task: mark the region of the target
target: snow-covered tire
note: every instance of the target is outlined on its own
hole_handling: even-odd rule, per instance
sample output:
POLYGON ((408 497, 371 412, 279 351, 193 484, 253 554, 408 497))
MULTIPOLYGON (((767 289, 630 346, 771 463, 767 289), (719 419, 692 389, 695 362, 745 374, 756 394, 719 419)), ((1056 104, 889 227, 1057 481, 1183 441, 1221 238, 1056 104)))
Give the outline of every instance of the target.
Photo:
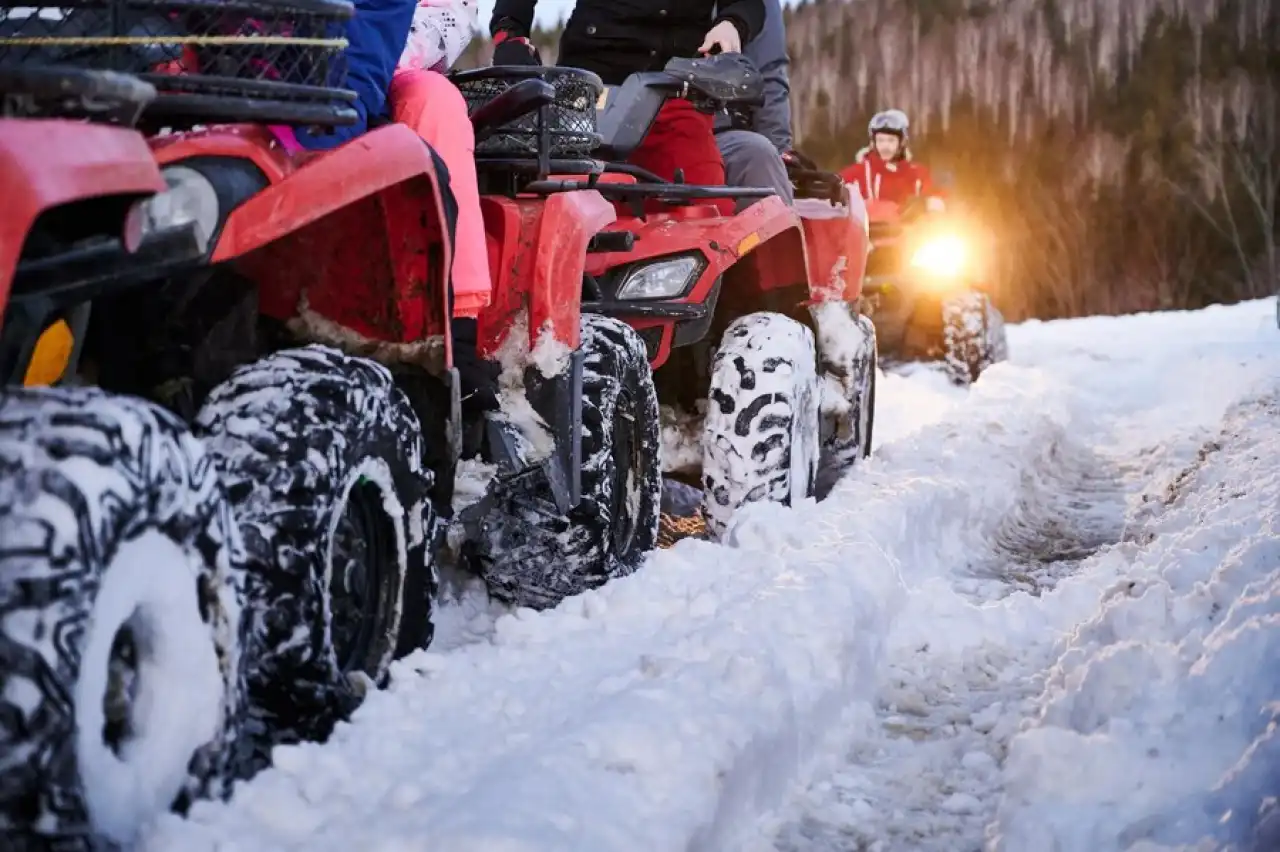
POLYGON ((228 793, 244 697, 242 601, 245 553, 215 468, 198 442, 174 416, 142 400, 108 396, 91 388, 0 391, 0 839, 0 848, 90 850, 103 838, 127 847, 146 824, 169 808, 184 809, 193 798, 228 793))
POLYGON ((424 467, 423 439, 416 415, 384 366, 320 345, 280 352, 241 368, 209 394, 195 425, 219 467, 244 537, 250 566, 249 587, 254 653, 249 671, 250 711, 267 741, 255 744, 259 754, 272 743, 327 738, 334 722, 348 713, 362 697, 360 672, 380 685, 396 652, 431 641, 431 601, 438 581, 429 543, 435 519, 426 496, 433 477, 424 467), (335 595, 335 582, 342 584, 345 595, 335 595))
POLYGON ((872 447, 877 359, 877 344, 874 324, 854 307, 842 302, 828 302, 811 309, 818 335, 818 357, 823 376, 820 421, 820 460, 815 493, 822 500, 840 479, 858 460, 868 457, 872 447))
POLYGON ((629 325, 607 317, 585 314, 581 319, 583 369, 581 502, 566 516, 556 513, 549 495, 517 494, 485 520, 486 535, 473 552, 473 563, 495 598, 514 605, 542 609, 637 570, 656 545, 662 486, 659 452, 659 415, 657 397, 644 343, 629 325))
POLYGON ((712 537, 721 537, 734 513, 747 503, 769 501, 788 505, 813 493, 819 455, 819 387, 814 340, 811 330, 793 319, 774 313, 754 313, 734 321, 725 332, 714 357, 703 441, 703 514, 712 537))
POLYGON ((969 292, 945 300, 942 305, 943 325, 944 368, 954 383, 967 385, 977 380, 982 371, 994 363, 1006 360, 1008 356, 1007 339, 1003 317, 984 292, 969 292))

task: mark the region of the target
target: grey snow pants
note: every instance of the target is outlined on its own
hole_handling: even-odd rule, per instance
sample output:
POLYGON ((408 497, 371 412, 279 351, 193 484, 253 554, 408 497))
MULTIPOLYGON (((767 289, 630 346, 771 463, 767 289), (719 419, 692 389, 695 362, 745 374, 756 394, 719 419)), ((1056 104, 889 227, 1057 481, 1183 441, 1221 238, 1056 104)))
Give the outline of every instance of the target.
MULTIPOLYGON (((781 199, 789 206, 793 203, 793 189, 784 164, 778 151, 766 137, 751 131, 734 129, 721 132, 715 136, 724 162, 727 186, 774 188, 781 199)), ((742 199, 737 202, 737 210, 742 210, 757 199, 742 199)))

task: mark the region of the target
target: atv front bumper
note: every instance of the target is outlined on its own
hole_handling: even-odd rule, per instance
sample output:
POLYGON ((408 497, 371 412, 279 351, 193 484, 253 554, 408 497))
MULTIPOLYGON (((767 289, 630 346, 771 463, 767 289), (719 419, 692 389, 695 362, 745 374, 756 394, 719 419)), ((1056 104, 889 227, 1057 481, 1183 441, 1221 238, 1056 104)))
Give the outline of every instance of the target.
POLYGON ((127 251, 120 239, 103 239, 54 251, 19 263, 15 270, 0 332, 0 385, 22 384, 38 340, 48 325, 62 315, 70 323, 74 349, 63 365, 62 374, 74 372, 88 317, 86 307, 95 299, 127 288, 161 280, 197 266, 204 258, 193 224, 153 234, 133 252, 127 251))
POLYGON ((9 303, 35 299, 48 300, 58 307, 91 300, 106 293, 147 282, 159 280, 198 263, 204 257, 197 239, 194 224, 160 232, 143 241, 137 250, 130 254, 119 239, 106 239, 58 251, 47 256, 19 263, 15 271, 9 303))
POLYGON ((907 358, 934 357, 929 353, 941 346, 942 324, 942 304, 947 298, 973 291, 977 286, 971 281, 955 281, 942 286, 910 274, 883 274, 865 277, 862 295, 862 311, 875 324, 879 351, 883 356, 907 358))

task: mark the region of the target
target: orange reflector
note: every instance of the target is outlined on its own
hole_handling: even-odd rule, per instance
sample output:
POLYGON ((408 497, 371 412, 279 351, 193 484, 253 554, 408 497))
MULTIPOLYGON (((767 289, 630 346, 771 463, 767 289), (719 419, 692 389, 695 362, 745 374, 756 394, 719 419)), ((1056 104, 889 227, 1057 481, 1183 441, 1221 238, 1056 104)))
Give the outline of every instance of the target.
POLYGON ((750 251, 760 244, 761 240, 758 232, 752 232, 739 243, 737 247, 737 253, 739 257, 750 251))
POLYGON ((62 377, 68 365, 74 345, 74 338, 70 328, 66 322, 60 319, 46 329, 39 338, 35 346, 24 377, 24 386, 51 386, 62 377))

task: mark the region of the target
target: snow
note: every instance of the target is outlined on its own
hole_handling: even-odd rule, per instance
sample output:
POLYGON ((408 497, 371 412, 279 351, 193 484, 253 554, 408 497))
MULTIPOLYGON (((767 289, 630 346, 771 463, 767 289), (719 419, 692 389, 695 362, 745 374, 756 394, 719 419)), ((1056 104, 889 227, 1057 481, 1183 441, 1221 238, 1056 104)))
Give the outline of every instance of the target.
POLYGON ((688 412, 665 405, 660 407, 661 428, 660 433, 660 457, 664 472, 697 470, 701 467, 703 450, 701 440, 703 424, 706 412, 707 403, 705 399, 696 401, 696 412, 688 412))
POLYGON ((486 463, 478 456, 471 459, 462 459, 458 463, 455 475, 454 493, 452 507, 455 514, 478 501, 484 496, 490 484, 498 473, 496 466, 486 463))
POLYGON ((73 687, 78 761, 88 810, 104 835, 116 843, 128 843, 150 813, 165 808, 184 786, 191 756, 206 743, 215 740, 223 720, 224 687, 218 652, 208 626, 201 621, 197 592, 201 562, 153 529, 121 545, 102 577, 84 639, 81 676, 73 687), (102 740, 106 720, 104 696, 121 698, 127 715, 122 721, 126 735, 118 753, 102 740), (109 691, 113 644, 118 634, 126 628, 134 641, 136 667, 115 672, 120 682, 109 691))
POLYGON ((537 413, 527 395, 525 384, 527 368, 536 367, 546 378, 554 375, 567 359, 567 350, 544 329, 535 346, 530 346, 527 311, 522 311, 512 323, 496 355, 496 359, 502 367, 498 382, 499 417, 512 425, 521 444, 519 448, 527 463, 534 463, 548 457, 554 449, 554 440, 544 419, 537 413))
POLYGON ((188 819, 162 818, 142 846, 146 850, 613 850, 964 850, 1136 852, 1250 843, 1265 794, 1276 795, 1278 758, 1273 718, 1280 696, 1280 541, 1274 526, 1280 490, 1280 342, 1271 301, 1198 312, 1010 326, 1011 362, 994 365, 968 390, 952 387, 932 367, 903 368, 879 377, 876 451, 821 504, 753 505, 735 515, 722 545, 690 540, 654 554, 641 571, 542 613, 496 609, 473 586, 439 609, 438 644, 395 665, 389 688, 374 693, 328 742, 278 748, 273 767, 239 787, 231 803, 198 803, 188 819))

